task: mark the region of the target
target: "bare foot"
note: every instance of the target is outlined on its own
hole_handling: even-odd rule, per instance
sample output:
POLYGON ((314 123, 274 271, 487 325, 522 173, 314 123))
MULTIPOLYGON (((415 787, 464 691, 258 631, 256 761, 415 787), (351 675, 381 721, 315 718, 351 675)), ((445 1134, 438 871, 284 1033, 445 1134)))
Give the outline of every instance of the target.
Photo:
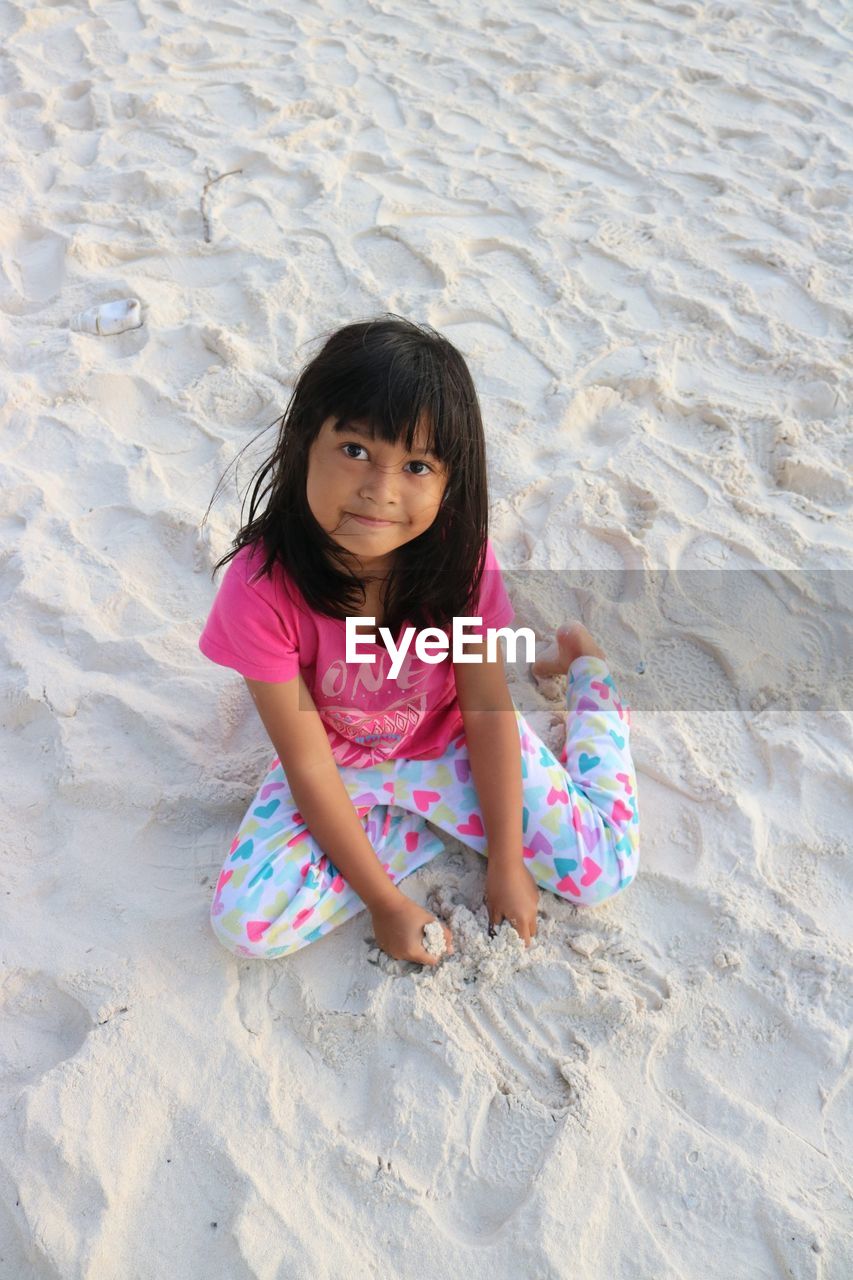
POLYGON ((531 669, 534 676, 539 679, 546 679, 567 673, 572 662, 578 657, 587 655, 605 659, 605 654, 597 644, 588 630, 579 621, 558 627, 556 634, 556 643, 552 643, 534 662, 531 669))

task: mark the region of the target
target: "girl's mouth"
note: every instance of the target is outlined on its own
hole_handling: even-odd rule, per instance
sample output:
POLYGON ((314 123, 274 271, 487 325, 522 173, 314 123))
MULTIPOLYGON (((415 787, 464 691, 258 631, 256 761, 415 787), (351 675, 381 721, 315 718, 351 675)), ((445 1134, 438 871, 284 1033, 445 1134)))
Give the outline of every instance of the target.
POLYGON ((354 519, 368 527, 379 528, 386 527, 390 527, 397 523, 396 521, 383 520, 357 515, 353 513, 347 513, 354 519))

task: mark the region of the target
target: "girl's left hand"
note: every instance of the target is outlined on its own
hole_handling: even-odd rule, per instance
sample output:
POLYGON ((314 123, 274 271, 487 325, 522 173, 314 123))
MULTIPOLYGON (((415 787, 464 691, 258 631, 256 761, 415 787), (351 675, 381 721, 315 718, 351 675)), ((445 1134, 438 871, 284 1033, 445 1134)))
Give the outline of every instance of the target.
POLYGON ((527 946, 536 935, 539 888, 535 880, 525 865, 521 861, 507 864, 488 863, 486 878, 485 899, 489 916, 490 936, 492 936, 492 927, 498 927, 504 918, 510 922, 527 946))

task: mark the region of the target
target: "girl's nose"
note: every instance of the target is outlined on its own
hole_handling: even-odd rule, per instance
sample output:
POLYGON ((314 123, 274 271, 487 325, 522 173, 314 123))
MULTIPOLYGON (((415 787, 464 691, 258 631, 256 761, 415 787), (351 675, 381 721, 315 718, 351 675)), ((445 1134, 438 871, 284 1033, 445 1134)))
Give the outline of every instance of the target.
POLYGON ((398 499, 399 478, 395 469, 373 467, 367 479, 362 483, 361 496, 372 499, 376 505, 384 507, 390 504, 395 504, 398 499))

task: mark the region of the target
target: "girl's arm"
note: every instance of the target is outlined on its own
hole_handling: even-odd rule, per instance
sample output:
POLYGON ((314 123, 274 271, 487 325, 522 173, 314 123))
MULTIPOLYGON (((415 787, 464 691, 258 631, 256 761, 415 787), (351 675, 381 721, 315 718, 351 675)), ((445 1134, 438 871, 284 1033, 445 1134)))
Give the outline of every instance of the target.
MULTIPOLYGON (((440 961, 424 949, 424 926, 436 917, 416 904, 391 881, 379 861, 343 783, 316 706, 301 676, 280 684, 245 679, 261 719, 278 754, 298 810, 317 845, 325 852, 369 910, 378 947, 394 958, 434 966, 440 961)), ((453 953, 452 936, 448 927, 443 924, 447 953, 453 953)))
POLYGON ((389 878, 379 861, 341 779, 325 730, 309 690, 300 675, 287 682, 271 683, 244 678, 259 714, 283 767, 297 809, 320 848, 331 860, 369 909, 397 905, 404 896, 389 878))
POLYGON ((489 866, 496 869, 523 864, 521 751, 517 718, 507 684, 502 654, 498 646, 495 662, 485 661, 486 639, 484 635, 477 643, 466 637, 466 653, 481 655, 482 661, 472 663, 454 663, 454 672, 474 784, 482 813, 487 841, 489 866))

